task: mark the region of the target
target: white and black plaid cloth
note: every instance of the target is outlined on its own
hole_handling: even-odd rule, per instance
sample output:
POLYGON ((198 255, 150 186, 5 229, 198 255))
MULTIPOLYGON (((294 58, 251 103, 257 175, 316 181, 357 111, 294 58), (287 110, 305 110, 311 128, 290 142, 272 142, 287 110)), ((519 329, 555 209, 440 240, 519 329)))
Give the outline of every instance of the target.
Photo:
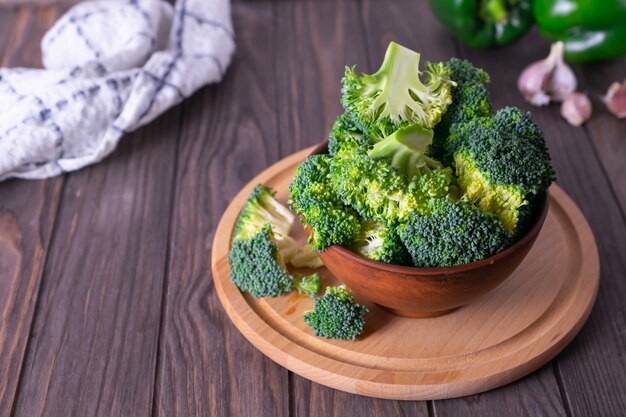
POLYGON ((160 0, 100 0, 80 3, 63 16, 47 33, 42 41, 44 69, 13 68, 0 70, 0 180, 12 177, 29 178, 44 178, 75 170, 99 161, 112 152, 123 134, 149 122, 205 84, 221 81, 235 48, 229 0, 177 0, 175 6, 160 0))

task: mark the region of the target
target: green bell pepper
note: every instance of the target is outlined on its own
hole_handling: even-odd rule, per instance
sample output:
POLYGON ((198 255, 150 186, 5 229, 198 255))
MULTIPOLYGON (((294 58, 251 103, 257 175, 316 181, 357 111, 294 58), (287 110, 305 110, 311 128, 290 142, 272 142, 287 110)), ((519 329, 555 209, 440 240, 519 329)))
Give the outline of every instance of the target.
POLYGON ((533 12, 538 25, 544 36, 554 41, 563 41, 566 60, 580 62, 585 62, 616 58, 626 55, 626 1, 622 0, 535 0, 533 6, 533 12))
POLYGON ((480 48, 503 45, 512 42, 526 32, 533 22, 531 0, 430 0, 431 7, 438 20, 462 42, 470 46, 480 48))

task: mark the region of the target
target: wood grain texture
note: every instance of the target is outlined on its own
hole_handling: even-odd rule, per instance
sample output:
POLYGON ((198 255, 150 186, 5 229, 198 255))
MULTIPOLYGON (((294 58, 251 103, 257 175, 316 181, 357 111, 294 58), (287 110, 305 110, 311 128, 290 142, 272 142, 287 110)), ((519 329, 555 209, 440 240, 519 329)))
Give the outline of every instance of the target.
MULTIPOLYGON (((34 312, 44 263, 58 206, 59 195, 63 182, 63 177, 47 181, 29 181, 11 180, 0 183, 0 416, 6 417, 10 415, 20 380, 20 376, 34 312)), ((35 65, 39 62, 39 54, 30 47, 39 37, 46 26, 58 14, 54 8, 41 11, 0 10, 0 66, 35 65)))
POLYGON ((113 154, 99 164, 69 175, 65 185, 53 241, 49 251, 14 416, 108 416, 150 415, 161 312, 161 302, 167 246, 176 142, 179 132, 180 108, 174 108, 147 127, 127 136, 113 154))
POLYGON ((337 116, 343 112, 340 102, 341 78, 347 65, 367 62, 367 53, 357 3, 348 1, 324 2, 312 1, 293 1, 281 2, 277 4, 275 58, 277 63, 275 76, 278 101, 278 127, 282 155, 288 155, 303 148, 317 144, 328 138, 331 127, 337 116))
POLYGON ((489 88, 496 108, 506 105, 515 105, 532 111, 534 119, 545 132, 557 174, 557 181, 577 203, 588 220, 596 237, 601 258, 601 283, 597 302, 587 324, 576 339, 556 360, 557 375, 564 390, 563 395, 566 405, 574 416, 600 415, 605 416, 622 416, 626 406, 626 357, 622 354, 626 349, 626 335, 623 330, 626 322, 626 306, 623 301, 623 296, 626 292, 626 247, 623 243, 623 237, 626 233, 624 218, 600 163, 584 129, 572 127, 560 118, 558 105, 542 108, 532 107, 525 103, 514 87, 518 75, 526 64, 547 55, 549 43, 542 39, 536 31, 532 31, 519 42, 509 47, 486 51, 463 48, 463 55, 476 64, 483 67, 491 74, 492 82, 489 88), (512 86, 509 89, 496 86, 512 86))
MULTIPOLYGON (((434 17, 426 1, 396 0, 382 1, 372 0, 363 0, 363 13, 364 25, 367 29, 368 46, 372 60, 369 70, 375 70, 382 57, 389 42, 394 40, 420 51, 424 58, 432 60, 446 60, 454 56, 459 56, 461 49, 449 34, 434 17), (383 22, 394 22, 391 26, 383 22)), ((566 412, 563 405, 554 409, 554 405, 558 405, 561 399, 558 386, 554 376, 550 377, 551 370, 545 373, 534 373, 524 378, 525 391, 515 387, 522 382, 515 382, 486 395, 480 395, 482 403, 480 414, 473 406, 474 415, 499 417, 503 415, 516 415, 516 410, 524 409, 533 404, 537 398, 532 392, 545 392, 542 409, 555 411, 551 415, 561 415, 566 412)), ((432 406, 432 413, 439 416, 455 415, 452 411, 461 400, 435 401, 432 406), (443 404, 450 405, 446 414, 442 408, 443 404)), ((504 93, 510 96, 516 93, 514 89, 515 82, 504 93)), ((506 61, 500 61, 498 71, 506 71, 506 61)), ((496 84, 502 88, 508 84, 496 84)))
MULTIPOLYGON (((272 298, 255 298, 241 291, 231 282, 228 260, 232 233, 243 204, 256 184, 261 183, 273 188, 279 201, 286 202, 295 167, 310 154, 308 148, 276 163, 251 180, 228 206, 216 230, 211 256, 214 285, 227 314, 246 338, 269 357, 297 374, 335 389, 378 398, 405 399, 432 399, 451 398, 486 391, 519 379, 546 363, 562 350, 579 331, 591 310, 597 292, 599 276, 599 260, 591 229, 572 200, 555 184, 550 190, 550 209, 543 228, 528 256, 513 274, 489 294, 448 314, 428 319, 412 319, 391 314, 355 292, 355 299, 369 308, 365 334, 356 341, 338 341, 316 337, 302 318, 303 313, 312 308, 312 299, 292 293, 272 298)), ((330 270, 321 269, 322 287, 340 285, 342 277, 334 276, 330 270)), ((292 235, 301 246, 307 241, 307 234, 297 228, 292 235)), ((308 270, 294 272, 309 274, 308 270)))
POLYGON ((626 58, 614 61, 598 64, 591 64, 577 68, 579 77, 579 90, 586 91, 593 103, 593 116, 584 127, 590 137, 592 145, 600 159, 603 169, 621 208, 622 214, 626 214, 626 163, 626 119, 618 119, 606 109, 606 105, 602 102, 602 98, 606 93, 610 84, 615 81, 623 82, 626 77, 626 58))
MULTIPOLYGON (((276 86, 278 101, 278 124, 281 154, 286 155, 326 139, 336 117, 343 111, 339 102, 341 85, 340 80, 346 65, 368 62, 358 4, 350 1, 327 2, 313 1, 287 1, 276 3, 276 86)), ((405 409, 410 411, 409 415, 427 416, 426 403, 407 403, 355 396, 311 382, 292 373, 290 377, 291 416, 345 416, 349 414, 399 416, 405 409)))
POLYGON ((227 75, 218 88, 204 89, 184 104, 185 119, 180 144, 167 285, 155 403, 157 416, 287 416, 289 412, 288 373, 251 346, 229 322, 216 296, 210 274, 210 254, 213 233, 225 206, 246 181, 279 157, 276 118, 277 111, 274 78, 275 15, 270 1, 233 5, 233 15, 239 48, 227 75))

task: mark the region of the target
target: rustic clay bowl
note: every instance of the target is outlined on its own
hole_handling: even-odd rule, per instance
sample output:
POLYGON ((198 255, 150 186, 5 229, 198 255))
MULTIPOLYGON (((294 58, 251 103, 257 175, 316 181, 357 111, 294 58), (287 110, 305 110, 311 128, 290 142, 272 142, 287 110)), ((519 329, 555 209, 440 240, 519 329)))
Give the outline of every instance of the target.
MULTIPOLYGON (((537 238, 548 212, 549 200, 546 193, 540 197, 536 221, 527 234, 510 247, 486 259, 459 266, 426 268, 400 266, 392 265, 368 259, 337 245, 330 246, 320 254, 320 258, 331 272, 356 294, 370 300, 394 314, 407 317, 433 317, 447 313, 474 300, 492 290, 506 279, 519 265, 524 259, 537 238)), ((311 154, 324 154, 328 152, 328 142, 323 142, 311 154)))

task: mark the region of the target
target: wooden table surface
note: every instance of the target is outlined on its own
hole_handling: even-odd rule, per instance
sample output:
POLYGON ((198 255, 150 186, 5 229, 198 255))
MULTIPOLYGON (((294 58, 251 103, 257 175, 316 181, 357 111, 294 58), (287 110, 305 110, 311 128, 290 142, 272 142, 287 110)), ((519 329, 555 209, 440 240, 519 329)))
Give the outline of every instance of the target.
MULTIPOLYGON (((247 181, 273 162, 324 139, 339 109, 339 81, 345 64, 358 64, 363 71, 375 70, 389 41, 395 40, 417 50, 432 61, 462 56, 487 69, 493 78, 489 88, 495 106, 514 105, 529 109, 515 89, 516 77, 527 63, 547 55, 549 45, 534 31, 513 46, 491 51, 472 50, 453 41, 433 18, 425 3, 413 0, 295 1, 236 1, 232 8, 239 49, 222 84, 206 87, 147 126, 124 138, 116 152, 98 165, 45 181, 8 180, 0 184, 0 417, 69 416, 441 416, 624 416, 626 412, 626 120, 618 121, 607 113, 599 98, 611 82, 626 77, 626 61, 575 67, 581 90, 591 94, 595 115, 584 128, 573 128, 560 119, 558 106, 532 109, 537 122, 546 132, 560 185, 575 199, 594 230, 601 257, 602 277, 596 306, 581 333, 555 360, 524 379, 491 392, 453 400, 426 402, 405 402, 371 399, 329 389, 290 373, 255 350, 233 327, 216 297, 210 273, 210 253, 214 230, 228 202, 247 181)), ((39 40, 44 32, 73 2, 0 0, 0 66, 40 66, 39 40)))

